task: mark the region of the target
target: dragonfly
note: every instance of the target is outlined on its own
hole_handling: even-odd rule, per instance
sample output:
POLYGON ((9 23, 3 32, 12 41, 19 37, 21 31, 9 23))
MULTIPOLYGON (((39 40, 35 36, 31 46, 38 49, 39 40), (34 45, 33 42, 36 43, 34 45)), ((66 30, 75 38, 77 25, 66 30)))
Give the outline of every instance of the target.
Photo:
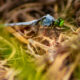
POLYGON ((4 25, 6 26, 10 26, 8 27, 16 26, 20 26, 33 25, 33 26, 39 24, 43 26, 49 26, 47 27, 52 26, 60 26, 60 27, 64 25, 64 20, 61 18, 56 19, 52 16, 48 14, 44 16, 39 19, 26 22, 22 22, 14 23, 8 23, 4 25))

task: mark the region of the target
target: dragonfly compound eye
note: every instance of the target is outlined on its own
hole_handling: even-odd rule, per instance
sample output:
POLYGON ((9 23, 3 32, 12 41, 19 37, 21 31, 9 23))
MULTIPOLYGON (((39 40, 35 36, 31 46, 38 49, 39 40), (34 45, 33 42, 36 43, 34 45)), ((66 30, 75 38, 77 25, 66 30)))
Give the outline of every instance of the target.
POLYGON ((61 18, 60 18, 56 20, 54 24, 56 26, 60 26, 60 27, 64 25, 64 20, 61 18))
POLYGON ((63 26, 64 25, 64 21, 61 17, 59 20, 59 26, 63 26))

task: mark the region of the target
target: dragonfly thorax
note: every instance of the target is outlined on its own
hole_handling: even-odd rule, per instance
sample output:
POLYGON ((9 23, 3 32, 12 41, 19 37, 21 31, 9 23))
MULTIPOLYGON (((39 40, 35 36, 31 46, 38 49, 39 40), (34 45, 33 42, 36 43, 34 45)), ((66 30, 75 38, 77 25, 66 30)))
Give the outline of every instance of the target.
POLYGON ((44 16, 44 17, 41 22, 42 25, 45 26, 51 26, 54 22, 55 21, 54 17, 53 17, 48 14, 49 15, 44 16))

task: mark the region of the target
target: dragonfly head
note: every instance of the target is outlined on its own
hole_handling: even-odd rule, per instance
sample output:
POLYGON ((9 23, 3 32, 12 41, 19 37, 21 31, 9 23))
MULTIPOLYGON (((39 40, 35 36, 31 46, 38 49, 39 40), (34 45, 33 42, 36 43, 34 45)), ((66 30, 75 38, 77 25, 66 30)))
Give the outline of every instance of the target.
POLYGON ((60 27, 64 25, 64 20, 61 18, 57 18, 59 19, 55 20, 54 25, 59 26, 60 26, 60 27))

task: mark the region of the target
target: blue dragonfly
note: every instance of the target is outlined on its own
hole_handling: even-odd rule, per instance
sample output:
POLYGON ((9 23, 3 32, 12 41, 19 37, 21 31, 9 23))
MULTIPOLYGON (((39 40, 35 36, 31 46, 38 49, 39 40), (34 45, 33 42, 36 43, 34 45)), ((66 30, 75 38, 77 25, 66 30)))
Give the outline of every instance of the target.
POLYGON ((20 26, 33 25, 33 26, 36 25, 40 23, 40 25, 45 26, 63 26, 64 22, 65 21, 61 18, 57 19, 53 19, 55 18, 50 15, 48 13, 47 15, 42 17, 39 19, 31 21, 25 22, 13 23, 8 23, 4 25, 7 26, 12 26, 10 27, 15 26, 20 26))

